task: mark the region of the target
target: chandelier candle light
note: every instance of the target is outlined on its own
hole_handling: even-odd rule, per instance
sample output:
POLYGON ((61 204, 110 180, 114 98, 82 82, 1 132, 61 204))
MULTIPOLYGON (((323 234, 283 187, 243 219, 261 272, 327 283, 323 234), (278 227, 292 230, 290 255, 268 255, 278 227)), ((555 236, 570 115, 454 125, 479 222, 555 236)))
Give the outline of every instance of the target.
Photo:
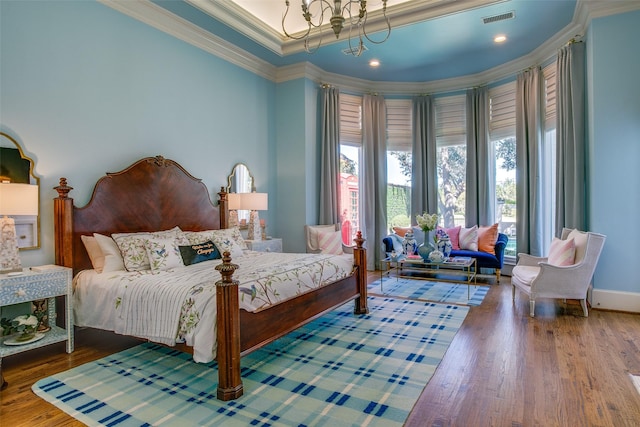
POLYGON ((360 56, 365 49, 362 37, 372 43, 380 44, 386 41, 390 35, 391 25, 386 13, 387 7, 387 0, 382 0, 382 15, 386 29, 386 36, 381 40, 373 40, 367 33, 367 25, 368 13, 366 0, 353 0, 344 2, 337 0, 331 2, 327 0, 301 0, 302 14, 307 26, 306 30, 291 35, 285 28, 285 21, 289 12, 290 1, 286 0, 286 9, 282 21, 282 29, 287 38, 304 41, 305 50, 309 53, 313 53, 322 45, 323 33, 323 24, 328 20, 337 40, 346 23, 349 27, 349 48, 348 53, 354 56, 360 56), (351 44, 351 39, 355 37, 357 31, 358 46, 354 48, 351 44), (317 45, 311 48, 311 38, 318 38, 317 45))

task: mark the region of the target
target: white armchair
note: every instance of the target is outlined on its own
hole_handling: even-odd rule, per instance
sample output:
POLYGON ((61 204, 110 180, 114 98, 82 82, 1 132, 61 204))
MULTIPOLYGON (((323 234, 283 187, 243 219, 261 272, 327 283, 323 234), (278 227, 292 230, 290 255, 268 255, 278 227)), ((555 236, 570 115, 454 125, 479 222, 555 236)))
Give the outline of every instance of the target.
POLYGON ((511 281, 512 285, 512 298, 515 302, 515 294, 516 288, 529 295, 530 307, 530 316, 534 318, 535 302, 538 298, 571 299, 576 299, 580 301, 585 318, 588 314, 586 299, 588 290, 600 255, 606 238, 604 235, 591 232, 585 232, 565 228, 562 232, 561 240, 574 239, 575 247, 575 259, 573 265, 563 266, 557 266, 548 263, 548 257, 536 257, 526 254, 519 254, 519 261, 513 269, 511 281))

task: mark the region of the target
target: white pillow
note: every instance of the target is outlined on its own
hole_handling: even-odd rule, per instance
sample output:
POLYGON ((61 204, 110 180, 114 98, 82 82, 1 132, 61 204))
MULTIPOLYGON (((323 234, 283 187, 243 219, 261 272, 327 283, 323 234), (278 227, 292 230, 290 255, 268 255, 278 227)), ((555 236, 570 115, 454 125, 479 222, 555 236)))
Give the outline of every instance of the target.
POLYGON ((86 249, 92 264, 94 270, 98 273, 102 273, 104 266, 105 261, 105 257, 95 237, 93 236, 81 235, 81 239, 86 249))
POLYGON ((104 265, 102 271, 103 273, 107 272, 122 271, 126 271, 123 261, 122 256, 118 247, 114 240, 110 237, 96 233, 93 234, 104 256, 104 265))
POLYGON ((561 240, 555 237, 554 237, 551 244, 548 259, 548 263, 557 266, 568 266, 574 264, 576 247, 574 239, 561 240))
POLYGON ((150 262, 151 271, 169 270, 168 269, 184 266, 180 251, 175 238, 151 238, 144 241, 145 248, 150 262))
POLYGON ((474 226, 470 228, 461 228, 459 236, 459 243, 460 249, 474 251, 478 251, 478 226, 474 226))
POLYGON ((586 249, 588 237, 587 233, 577 229, 573 229, 566 238, 566 240, 573 239, 575 244, 575 256, 574 263, 580 263, 584 258, 586 254, 586 249))
POLYGON ((145 246, 145 240, 149 239, 166 238, 171 238, 176 240, 177 245, 188 245, 189 242, 178 226, 172 229, 163 231, 151 232, 125 233, 116 233, 112 234, 112 238, 116 243, 122 255, 125 267, 127 271, 135 271, 148 270, 151 268, 149 258, 145 246))
POLYGON ((342 247, 342 243, 341 232, 339 231, 326 232, 320 231, 318 234, 318 243, 321 253, 326 254, 340 255, 344 253, 342 247))

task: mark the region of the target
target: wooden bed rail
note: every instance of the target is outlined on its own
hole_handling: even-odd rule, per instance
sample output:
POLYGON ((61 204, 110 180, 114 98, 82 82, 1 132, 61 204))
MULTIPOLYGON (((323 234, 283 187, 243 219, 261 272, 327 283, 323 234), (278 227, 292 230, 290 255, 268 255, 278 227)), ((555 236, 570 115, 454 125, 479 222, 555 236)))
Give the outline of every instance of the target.
MULTIPOLYGON (((230 252, 225 252, 222 259, 222 263, 215 267, 222 275, 222 279, 216 283, 217 323, 217 345, 218 379, 217 398, 224 401, 236 399, 242 396, 244 391, 241 376, 241 348, 240 317, 238 281, 232 279, 233 273, 239 266, 231 262, 230 252)), ((357 295, 354 301, 354 313, 360 315, 368 313, 367 298, 366 251, 363 246, 365 240, 359 230, 354 241, 357 245, 353 248, 354 254, 354 274, 357 285, 357 295)), ((325 312, 336 307, 331 306, 325 312)), ((318 316, 313 316, 309 321, 318 316)))

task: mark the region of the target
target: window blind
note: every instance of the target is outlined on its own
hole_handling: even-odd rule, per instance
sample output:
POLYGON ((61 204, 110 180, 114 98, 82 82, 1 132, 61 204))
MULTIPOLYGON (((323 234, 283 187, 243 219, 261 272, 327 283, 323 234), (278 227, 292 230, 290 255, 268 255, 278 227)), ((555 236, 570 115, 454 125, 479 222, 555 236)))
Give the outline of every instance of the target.
POLYGON ((398 99, 396 100, 385 100, 387 116, 386 118, 387 122, 387 151, 412 151, 412 101, 409 99, 398 99))
POLYGON ((490 106, 489 117, 489 127, 491 140, 495 141, 515 136, 516 130, 516 82, 514 81, 489 89, 490 106))
POLYGON ((465 95, 455 95, 436 98, 434 103, 436 111, 436 142, 438 146, 449 146, 466 144, 466 118, 465 95))
POLYGON ((340 143, 345 144, 362 145, 362 97, 353 95, 343 94, 341 93, 339 98, 340 114, 340 143))
POLYGON ((550 130, 556 128, 556 74, 557 67, 555 62, 552 63, 543 68, 544 83, 545 89, 545 130, 550 130))

